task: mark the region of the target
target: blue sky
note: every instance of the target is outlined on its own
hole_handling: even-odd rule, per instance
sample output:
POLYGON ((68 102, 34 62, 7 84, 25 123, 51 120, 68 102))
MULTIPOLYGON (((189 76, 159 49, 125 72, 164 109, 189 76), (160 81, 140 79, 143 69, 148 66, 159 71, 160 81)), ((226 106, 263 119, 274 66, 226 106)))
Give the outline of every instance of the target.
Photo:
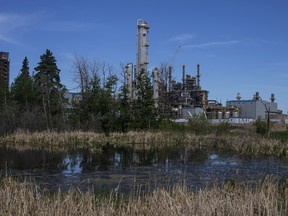
POLYGON ((85 57, 91 60, 97 59, 113 66, 115 71, 120 73, 120 64, 136 63, 136 21, 140 18, 148 22, 150 26, 149 39, 149 65, 150 69, 174 58, 173 67, 173 78, 181 82, 182 64, 186 64, 186 73, 196 75, 196 65, 201 64, 201 80, 202 88, 209 91, 209 99, 215 99, 225 104, 226 100, 234 100, 237 93, 241 93, 242 99, 251 99, 254 93, 258 90, 263 100, 269 100, 270 94, 274 92, 278 108, 287 113, 288 107, 287 97, 288 93, 288 4, 288 0, 157 0, 136 1, 132 0, 85 0, 79 1, 65 0, 0 0, 0 51, 6 51, 10 53, 11 70, 10 80, 13 81, 18 74, 25 56, 29 58, 31 74, 46 49, 50 49, 56 58, 58 66, 61 70, 61 79, 68 89, 75 91, 76 85, 73 81, 73 60, 76 55, 85 57), (176 55, 177 48, 181 46, 176 55))

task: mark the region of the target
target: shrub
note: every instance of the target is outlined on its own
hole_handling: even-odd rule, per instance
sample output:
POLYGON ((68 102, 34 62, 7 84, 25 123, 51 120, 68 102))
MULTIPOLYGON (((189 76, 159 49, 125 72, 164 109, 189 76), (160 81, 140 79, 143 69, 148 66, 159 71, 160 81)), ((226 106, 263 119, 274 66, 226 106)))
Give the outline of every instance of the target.
POLYGON ((231 126, 228 122, 220 122, 216 127, 216 134, 228 134, 230 132, 231 126))
POLYGON ((206 117, 204 114, 199 114, 201 115, 193 115, 193 117, 188 121, 188 125, 189 129, 197 134, 206 134, 210 132, 211 130, 211 123, 206 117))
POLYGON ((255 123, 256 131, 257 134, 263 135, 268 134, 269 130, 268 124, 266 120, 261 118, 262 117, 258 117, 255 123))

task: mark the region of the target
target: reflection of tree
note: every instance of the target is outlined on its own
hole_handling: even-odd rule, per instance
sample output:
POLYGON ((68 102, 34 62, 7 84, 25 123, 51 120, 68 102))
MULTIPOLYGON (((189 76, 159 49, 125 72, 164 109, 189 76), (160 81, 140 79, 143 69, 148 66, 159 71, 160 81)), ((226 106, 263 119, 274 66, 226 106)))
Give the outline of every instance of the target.
POLYGON ((58 152, 54 152, 42 150, 23 150, 19 151, 15 149, 9 149, 1 148, 0 151, 0 168, 3 169, 9 168, 10 169, 16 169, 20 170, 29 169, 58 169, 59 165, 62 161, 64 157, 64 153, 58 152))
POLYGON ((116 169, 124 169, 133 165, 146 166, 151 166, 158 163, 165 164, 166 158, 179 158, 180 156, 179 149, 175 149, 173 150, 168 148, 160 149, 141 150, 137 150, 137 151, 132 148, 126 147, 119 147, 115 148, 110 145, 106 145, 102 147, 102 151, 93 153, 93 154, 88 151, 83 151, 83 158, 81 166, 82 166, 83 170, 94 170, 96 169, 100 171, 105 171, 111 168, 116 169))
POLYGON ((207 160, 208 156, 208 152, 207 150, 203 150, 191 151, 191 149, 188 153, 188 161, 195 162, 203 162, 207 160))

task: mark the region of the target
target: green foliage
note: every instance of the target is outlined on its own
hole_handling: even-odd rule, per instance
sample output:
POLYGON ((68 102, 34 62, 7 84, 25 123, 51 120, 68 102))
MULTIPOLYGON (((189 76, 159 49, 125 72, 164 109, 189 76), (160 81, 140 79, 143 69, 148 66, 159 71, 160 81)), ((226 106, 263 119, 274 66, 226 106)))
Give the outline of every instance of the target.
POLYGON ((286 131, 273 131, 270 133, 270 137, 276 139, 278 139, 282 141, 288 141, 288 130, 284 130, 286 131))
POLYGON ((45 53, 40 56, 40 61, 35 69, 36 73, 34 77, 35 82, 39 95, 39 103, 42 104, 43 111, 45 116, 47 129, 53 129, 56 123, 62 125, 65 121, 64 114, 64 103, 65 101, 64 96, 64 92, 66 91, 65 87, 61 84, 60 75, 60 69, 57 68, 56 60, 51 51, 47 49, 45 53))
POLYGON ((205 114, 201 114, 199 115, 193 115, 192 120, 191 118, 188 122, 188 126, 191 131, 197 134, 206 134, 210 132, 211 130, 211 125, 210 121, 206 118, 205 114))
POLYGON ((185 124, 182 124, 176 123, 170 120, 168 120, 164 119, 159 122, 158 130, 159 129, 160 131, 164 131, 179 132, 186 132, 187 128, 185 124))
POLYGON ((255 125, 256 129, 256 133, 262 135, 264 135, 268 133, 269 132, 269 128, 268 125, 267 120, 263 119, 260 117, 258 117, 254 125, 255 125))
POLYGON ((1 80, 0 78, 0 107, 6 106, 8 102, 10 97, 10 93, 8 88, 7 87, 7 82, 5 80, 1 80))
POLYGON ((119 109, 119 114, 117 124, 117 129, 123 132, 127 132, 129 128, 131 122, 132 116, 132 111, 129 102, 128 95, 129 91, 125 84, 120 88, 119 99, 118 97, 119 105, 118 103, 119 109))
POLYGON ((228 134, 230 132, 231 126, 228 122, 220 122, 216 127, 216 134, 228 134))
POLYGON ((152 127, 155 127, 157 123, 156 118, 156 114, 155 103, 153 99, 153 89, 151 83, 151 81, 147 73, 143 70, 142 70, 137 77, 137 83, 136 87, 137 97, 136 101, 133 103, 132 108, 133 116, 132 122, 132 126, 133 128, 142 129, 148 129, 152 127))
MULTIPOLYGON (((104 63, 98 63, 93 66, 86 61, 79 61, 77 67, 81 69, 86 68, 85 72, 82 71, 79 76, 85 74, 85 83, 87 82, 87 85, 85 84, 85 88, 82 88, 82 99, 79 104, 74 104, 75 106, 72 113, 69 116, 70 122, 74 126, 78 124, 82 129, 98 131, 104 132, 107 135, 109 135, 110 131, 115 129, 116 115, 118 110, 117 101, 115 97, 115 93, 118 79, 116 75, 110 74, 106 78, 105 73, 106 68, 104 63), (103 68, 103 76, 100 76, 98 69, 103 68)), ((82 76, 80 79, 84 79, 82 76)))
POLYGON ((14 82, 11 86, 11 91, 12 97, 20 107, 20 109, 27 108, 31 108, 34 103, 36 102, 37 96, 37 92, 35 88, 33 80, 30 75, 29 70, 29 62, 26 56, 23 61, 23 64, 20 72, 21 72, 16 78, 14 82))

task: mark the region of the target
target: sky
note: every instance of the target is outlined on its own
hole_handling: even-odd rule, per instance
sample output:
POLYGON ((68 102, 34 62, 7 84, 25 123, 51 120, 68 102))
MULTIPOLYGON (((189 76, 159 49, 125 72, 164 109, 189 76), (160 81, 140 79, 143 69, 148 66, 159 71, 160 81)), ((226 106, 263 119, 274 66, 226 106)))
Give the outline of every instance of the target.
POLYGON ((197 69, 197 64, 201 64, 201 88, 209 91, 209 99, 217 100, 223 104, 228 100, 234 100, 238 92, 244 100, 252 99, 255 92, 259 92, 263 100, 270 101, 271 92, 275 94, 278 106, 286 115, 288 108, 288 0, 152 0, 139 1, 131 0, 84 0, 80 1, 70 0, 0 0, 0 51, 10 52, 10 84, 18 76, 25 56, 29 59, 30 74, 40 61, 40 57, 47 49, 51 50, 57 61, 62 83, 72 92, 77 91, 77 85, 74 81, 73 64, 75 56, 84 57, 91 61, 98 60, 113 66, 116 73, 121 74, 121 65, 129 63, 136 63, 136 48, 137 20, 142 19, 149 23, 149 71, 165 62, 173 66, 173 78, 181 83, 182 73, 182 64, 186 65, 186 73, 195 76, 197 69))

